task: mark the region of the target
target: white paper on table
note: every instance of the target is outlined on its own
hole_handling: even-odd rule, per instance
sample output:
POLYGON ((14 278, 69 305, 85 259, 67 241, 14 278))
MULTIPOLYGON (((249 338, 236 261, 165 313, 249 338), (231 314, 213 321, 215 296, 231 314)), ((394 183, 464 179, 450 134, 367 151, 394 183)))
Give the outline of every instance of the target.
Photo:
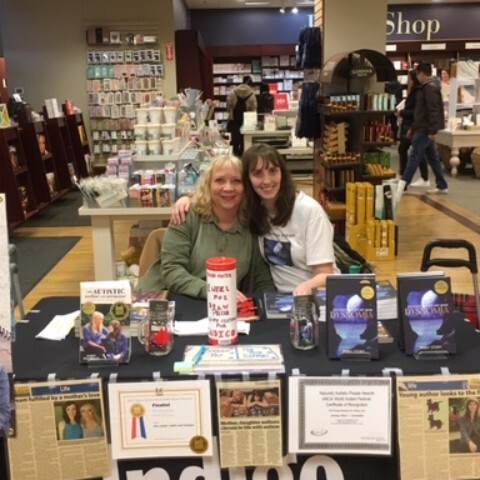
MULTIPOLYGON (((196 321, 176 321, 174 325, 174 334, 178 336, 207 335, 208 334, 209 326, 209 321, 208 316, 204 318, 196 321)), ((250 331, 250 323, 243 321, 237 321, 237 329, 238 333, 244 334, 248 335, 250 331)))
POLYGON ((53 317, 53 318, 43 330, 36 335, 36 338, 51 340, 56 340, 56 341, 65 339, 69 332, 74 327, 75 319, 80 315, 80 311, 79 310, 63 315, 57 315, 53 317))

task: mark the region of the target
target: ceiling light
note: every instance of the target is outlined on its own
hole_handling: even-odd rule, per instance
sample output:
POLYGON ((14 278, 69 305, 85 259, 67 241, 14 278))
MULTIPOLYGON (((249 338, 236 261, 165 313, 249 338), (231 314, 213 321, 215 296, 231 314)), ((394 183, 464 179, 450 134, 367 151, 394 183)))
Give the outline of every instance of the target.
POLYGON ((298 9, 296 6, 291 9, 293 10, 291 10, 293 14, 297 14, 298 13, 298 9))
POLYGON ((285 8, 282 6, 279 11, 280 11, 280 13, 284 14, 285 12, 285 8))

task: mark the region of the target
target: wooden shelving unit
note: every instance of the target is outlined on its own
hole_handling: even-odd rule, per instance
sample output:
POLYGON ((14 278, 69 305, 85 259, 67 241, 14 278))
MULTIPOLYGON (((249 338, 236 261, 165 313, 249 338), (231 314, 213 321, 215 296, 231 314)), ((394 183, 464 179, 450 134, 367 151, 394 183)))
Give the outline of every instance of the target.
POLYGON ((82 113, 74 113, 76 114, 66 115, 66 121, 71 141, 74 157, 75 171, 78 178, 83 178, 88 176, 89 174, 88 166, 90 161, 90 148, 83 118, 82 113))
POLYGON ((8 224, 12 229, 37 212, 37 203, 32 179, 32 175, 29 170, 25 153, 21 139, 19 129, 16 127, 0 128, 0 159, 1 165, 0 186, 0 190, 6 194, 7 204, 7 212, 8 224))

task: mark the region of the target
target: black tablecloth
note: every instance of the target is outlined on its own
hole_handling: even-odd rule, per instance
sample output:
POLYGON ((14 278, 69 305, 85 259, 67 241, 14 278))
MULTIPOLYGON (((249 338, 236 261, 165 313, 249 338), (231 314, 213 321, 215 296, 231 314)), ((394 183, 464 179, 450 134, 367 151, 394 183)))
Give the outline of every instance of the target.
MULTIPOLYGON (((55 373, 58 379, 75 378, 84 378, 94 373, 108 379, 110 374, 115 373, 119 381, 149 379, 157 371, 164 378, 182 378, 173 373, 173 363, 182 359, 185 345, 206 343, 206 337, 176 337, 173 352, 166 357, 153 357, 146 354, 137 339, 132 338, 132 354, 130 364, 116 367, 89 367, 78 363, 79 349, 79 339, 74 337, 73 330, 65 341, 58 342, 35 339, 35 335, 42 330, 55 314, 65 314, 79 309, 79 299, 75 297, 49 297, 39 302, 27 316, 29 322, 17 325, 16 340, 13 346, 13 363, 17 381, 45 380, 49 374, 55 373)), ((325 324, 321 325, 321 346, 317 349, 306 351, 295 350, 289 342, 289 320, 263 320, 252 323, 250 336, 240 336, 240 343, 282 343, 287 376, 294 368, 304 375, 339 375, 348 370, 350 375, 384 375, 384 369, 401 369, 404 374, 439 374, 444 366, 452 373, 463 373, 478 372, 478 359, 480 355, 480 336, 467 321, 457 320, 457 331, 458 353, 444 360, 418 360, 404 355, 395 344, 380 344, 380 359, 373 361, 347 361, 329 360, 326 354, 325 335, 325 324)), ((380 480, 399 478, 398 445, 394 442, 392 457, 354 456, 296 456, 287 462, 293 479, 305 478, 302 469, 314 462, 332 462, 338 465, 341 472, 332 476, 321 466, 317 468, 316 480, 380 480)), ((141 471, 145 475, 152 468, 163 468, 172 478, 179 478, 186 468, 207 468, 201 459, 162 459, 155 460, 133 460, 117 462, 119 479, 126 480, 128 472, 141 471)), ((180 296, 172 298, 176 301, 176 320, 193 320, 206 317, 206 302, 180 296)), ((206 473, 207 477, 231 480, 228 470, 217 471, 210 460, 209 466, 217 473, 206 473)), ((388 328, 395 336, 397 332, 396 321, 388 321, 388 328)), ((265 478, 271 480, 280 478, 272 470, 265 478)), ((253 479, 253 470, 246 470, 245 480, 253 479)), ((284 395, 284 411, 288 412, 288 395, 284 395)), ((285 441, 288 430, 284 421, 285 441)), ((392 428, 396 439, 396 425, 392 428)))
MULTIPOLYGON (((13 361, 16 380, 45 380, 49 374, 55 373, 58 379, 77 377, 83 378, 97 372, 100 376, 107 377, 112 373, 117 373, 119 380, 134 380, 150 378, 154 372, 159 372, 162 377, 179 377, 173 373, 173 363, 183 359, 184 347, 188 344, 201 344, 206 342, 206 336, 176 337, 173 352, 166 357, 153 357, 145 353, 142 345, 133 337, 132 342, 132 355, 130 364, 111 367, 90 367, 79 364, 79 339, 74 337, 73 330, 65 340, 59 342, 35 339, 35 335, 40 332, 55 315, 69 313, 79 308, 79 299, 75 297, 49 297, 40 301, 34 308, 38 313, 28 313, 27 318, 30 322, 17 324, 16 341, 13 345, 13 361)), ((441 373, 441 368, 446 367, 453 373, 478 373, 478 360, 480 356, 480 336, 467 321, 457 321, 456 325, 458 349, 456 354, 444 360, 417 360, 412 357, 408 357, 398 349, 396 343, 380 345, 380 359, 372 361, 329 360, 326 353, 325 323, 321 323, 319 348, 307 351, 296 350, 291 345, 289 339, 289 320, 263 320, 251 323, 251 332, 249 336, 240 335, 240 344, 282 343, 287 375, 291 373, 292 369, 298 369, 300 373, 308 375, 340 375, 346 369, 352 375, 382 375, 385 368, 401 369, 404 374, 416 375, 441 373)), ((183 296, 176 296, 176 321, 201 319, 207 315, 206 302, 183 296)), ((388 327, 395 337, 397 331, 397 321, 387 321, 388 327)))

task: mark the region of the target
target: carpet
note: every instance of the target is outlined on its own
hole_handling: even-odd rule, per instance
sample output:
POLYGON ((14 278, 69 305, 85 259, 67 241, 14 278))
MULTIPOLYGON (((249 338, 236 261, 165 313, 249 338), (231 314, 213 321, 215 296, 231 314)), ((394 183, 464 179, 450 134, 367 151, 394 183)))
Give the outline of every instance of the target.
POLYGON ((8 242, 15 245, 17 249, 17 261, 22 297, 25 297, 40 281, 76 244, 82 238, 78 236, 56 237, 31 237, 11 236, 8 242))
POLYGON ((78 216, 78 208, 82 205, 82 196, 80 191, 73 190, 54 200, 49 206, 37 213, 31 218, 21 225, 23 227, 48 227, 81 226, 91 226, 90 217, 78 216))

